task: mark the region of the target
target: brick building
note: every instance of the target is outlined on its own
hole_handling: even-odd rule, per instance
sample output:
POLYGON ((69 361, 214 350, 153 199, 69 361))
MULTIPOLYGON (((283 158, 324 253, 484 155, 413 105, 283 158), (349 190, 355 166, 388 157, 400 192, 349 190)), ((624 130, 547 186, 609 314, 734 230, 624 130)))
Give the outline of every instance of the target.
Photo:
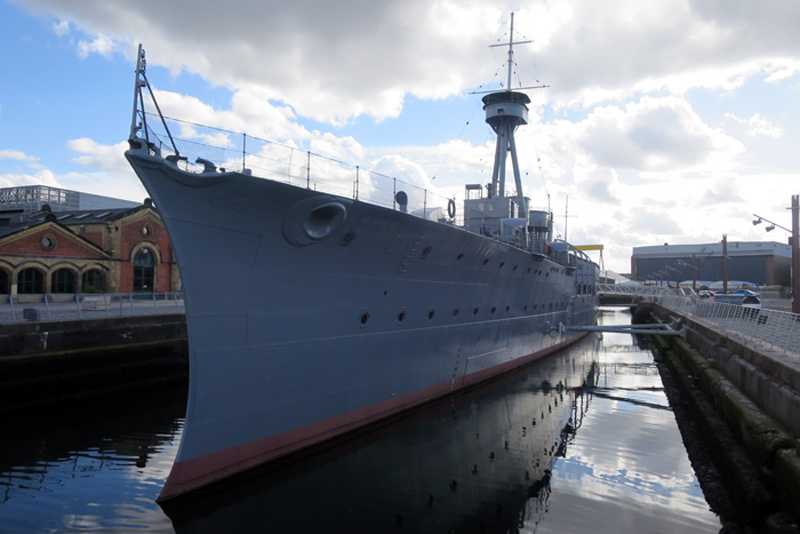
POLYGON ((58 294, 103 292, 112 293, 146 293, 179 291, 180 277, 167 234, 160 217, 150 202, 142 205, 126 208, 65 211, 52 211, 49 205, 43 205, 39 211, 27 213, 20 209, 0 211, 0 294, 58 294))

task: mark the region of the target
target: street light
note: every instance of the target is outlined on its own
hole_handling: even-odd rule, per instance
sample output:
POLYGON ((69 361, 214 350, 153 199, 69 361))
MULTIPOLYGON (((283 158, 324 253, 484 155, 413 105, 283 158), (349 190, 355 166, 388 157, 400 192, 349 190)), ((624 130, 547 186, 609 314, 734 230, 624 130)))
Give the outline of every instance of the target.
POLYGON ((757 218, 753 222, 754 227, 764 221, 771 224, 764 229, 768 232, 773 230, 777 227, 789 232, 791 236, 790 242, 792 251, 791 270, 792 298, 792 312, 797 314, 800 313, 800 276, 800 195, 792 195, 792 207, 787 209, 792 209, 792 228, 791 230, 756 214, 752 215, 757 218))
POLYGON ((753 226, 763 223, 761 222, 766 222, 771 225, 764 229, 768 232, 773 231, 776 227, 782 229, 792 234, 791 230, 765 218, 756 214, 752 215, 758 219, 753 220, 753 226))

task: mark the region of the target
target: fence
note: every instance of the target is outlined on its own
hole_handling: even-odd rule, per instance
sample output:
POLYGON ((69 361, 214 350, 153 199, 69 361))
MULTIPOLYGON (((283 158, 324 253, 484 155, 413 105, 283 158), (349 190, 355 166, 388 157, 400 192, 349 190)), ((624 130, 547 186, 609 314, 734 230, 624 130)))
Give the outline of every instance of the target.
POLYGON ((220 128, 192 123, 169 117, 161 117, 157 114, 147 113, 142 117, 146 119, 143 135, 163 156, 172 158, 179 167, 186 171, 197 172, 208 170, 233 170, 254 176, 404 211, 425 219, 462 225, 465 214, 453 211, 451 204, 454 200, 433 190, 431 185, 424 187, 426 180, 420 178, 414 183, 317 153, 307 149, 220 128), (175 149, 179 151, 180 157, 176 158, 175 149))
POLYGON ((692 314, 697 320, 718 331, 741 342, 746 346, 764 352, 778 352, 791 359, 796 363, 800 363, 800 315, 769 308, 769 300, 763 301, 761 310, 733 304, 717 302, 681 295, 667 295, 660 298, 658 302, 666 307, 692 314))
POLYGON ((154 315, 159 314, 184 313, 183 293, 140 293, 107 294, 33 295, 7 295, 0 303, 0 324, 30 321, 57 321, 113 317, 154 315))

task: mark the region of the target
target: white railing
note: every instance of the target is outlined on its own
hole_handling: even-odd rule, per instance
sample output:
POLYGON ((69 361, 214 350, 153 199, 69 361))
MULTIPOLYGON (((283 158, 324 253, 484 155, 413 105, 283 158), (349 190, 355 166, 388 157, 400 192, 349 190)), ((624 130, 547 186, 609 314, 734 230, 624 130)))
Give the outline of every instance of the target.
POLYGON ((113 317, 184 313, 183 293, 105 293, 103 294, 62 294, 10 295, 0 296, 0 324, 42 321, 59 321, 113 317))
MULTIPOLYGON (((461 205, 454 211, 454 199, 446 197, 428 188, 314 152, 309 149, 285 144, 250 135, 166 117, 161 121, 158 115, 147 113, 147 126, 142 133, 151 144, 163 157, 172 156, 176 148, 182 157, 175 162, 182 169, 191 172, 199 172, 212 168, 205 165, 211 165, 219 171, 232 170, 275 181, 407 212, 425 219, 461 225, 465 216, 461 205), (403 204, 398 203, 398 194, 402 191, 403 204), (168 127, 172 135, 167 135, 164 125, 168 127)), ((471 216, 480 218, 480 213, 471 216)))
POLYGON ((691 315, 698 321, 715 330, 739 341, 746 346, 766 353, 775 352, 780 353, 794 362, 800 364, 800 316, 793 313, 772 309, 767 306, 760 309, 692 297, 674 295, 660 297, 657 302, 665 307, 691 315))
POLYGON ((655 297, 658 296, 680 294, 682 290, 676 288, 665 286, 624 285, 612 284, 596 284, 596 292, 599 294, 607 294, 633 296, 655 297))
POLYGON ((785 356, 792 356, 794 361, 800 363, 800 323, 798 314, 765 308, 755 309, 732 304, 700 301, 693 313, 700 320, 723 330, 728 335, 742 341, 744 345, 767 352, 780 352, 785 356))

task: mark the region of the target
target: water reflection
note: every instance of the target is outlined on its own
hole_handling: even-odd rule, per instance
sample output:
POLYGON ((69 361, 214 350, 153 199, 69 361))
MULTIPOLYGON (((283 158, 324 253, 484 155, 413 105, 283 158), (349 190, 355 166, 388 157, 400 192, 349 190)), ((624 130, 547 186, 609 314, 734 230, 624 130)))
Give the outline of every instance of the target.
POLYGON ((154 503, 175 456, 185 407, 186 388, 173 386, 163 391, 137 393, 136 398, 126 397, 93 405, 54 407, 45 413, 38 413, 2 420, 6 437, 0 441, 0 532, 41 532, 108 531, 127 532, 144 527, 157 532, 173 532, 171 522, 154 503))
MULTIPOLYGON (((648 532, 718 532, 720 523, 708 509, 686 455, 651 355, 632 344, 630 335, 608 334, 592 337, 566 354, 462 396, 456 397, 379 430, 316 454, 311 460, 257 476, 187 506, 168 510, 169 519, 154 502, 174 458, 183 414, 182 393, 159 399, 143 399, 138 409, 128 402, 98 411, 83 411, 5 426, 13 437, 0 445, 0 531, 80 531, 128 532, 132 530, 189 533, 234 531, 301 532, 648 532)), ((629 314, 607 310, 601 319, 611 325, 629 322, 629 314)))
MULTIPOLYGON (((554 463, 552 480, 553 496, 546 521, 534 527, 528 525, 527 532, 717 532, 720 528, 719 520, 708 508, 686 454, 650 352, 636 350, 629 335, 605 334, 596 356, 600 371, 596 390, 592 394, 592 406, 570 445, 569 454, 554 463)), ((621 323, 619 311, 606 311, 603 319, 613 325, 621 323)))
POLYGON ((268 527, 279 532, 386 532, 399 529, 411 532, 503 532, 515 529, 547 507, 531 503, 546 502, 553 458, 564 451, 566 443, 583 414, 576 408, 584 387, 597 381, 596 367, 589 345, 562 357, 550 360, 524 376, 516 376, 465 396, 456 397, 385 429, 377 442, 374 436, 350 443, 333 459, 276 485, 272 477, 249 482, 221 498, 218 494, 189 508, 171 511, 177 532, 207 532, 225 528, 247 531, 268 527))

